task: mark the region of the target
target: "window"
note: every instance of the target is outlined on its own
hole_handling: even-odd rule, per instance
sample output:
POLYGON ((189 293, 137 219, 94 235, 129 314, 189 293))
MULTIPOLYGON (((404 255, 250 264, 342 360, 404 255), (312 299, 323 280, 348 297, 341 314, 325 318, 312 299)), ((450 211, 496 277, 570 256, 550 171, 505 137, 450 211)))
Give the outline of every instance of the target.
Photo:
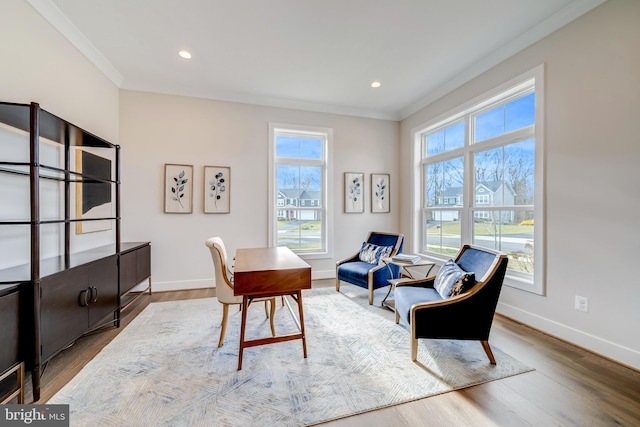
MULTIPOLYGON (((490 199, 489 194, 476 194, 475 198, 475 202, 476 206, 479 205, 487 205, 490 203, 490 199)), ((481 189, 477 191, 483 191, 483 189, 481 189)))
POLYGON ((332 134, 332 129, 290 125, 270 124, 269 128, 270 136, 270 186, 270 216, 269 237, 271 246, 286 246, 298 253, 310 257, 330 256, 329 245, 329 208, 328 191, 329 169, 328 155, 332 134))
POLYGON ((417 246, 427 255, 444 260, 455 255, 464 242, 500 250, 508 254, 509 260, 506 284, 542 294, 542 211, 542 107, 543 67, 541 66, 414 131, 417 160, 416 181, 421 189, 414 202, 420 215, 414 222, 420 231, 417 246))

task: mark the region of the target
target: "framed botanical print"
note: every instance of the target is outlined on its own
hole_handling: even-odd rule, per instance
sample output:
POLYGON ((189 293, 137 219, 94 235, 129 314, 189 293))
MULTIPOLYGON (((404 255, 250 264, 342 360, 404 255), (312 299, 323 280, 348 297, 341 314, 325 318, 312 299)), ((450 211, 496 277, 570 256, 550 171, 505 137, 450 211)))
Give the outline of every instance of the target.
POLYGON ((364 173, 360 173, 346 172, 344 175, 344 209, 345 213, 364 213, 364 173))
POLYGON ((165 164, 164 193, 164 213, 192 213, 193 191, 193 165, 165 164))
POLYGON ((371 213, 386 213, 390 212, 390 174, 371 174, 371 213))
POLYGON ((204 166, 204 213, 230 213, 230 193, 231 189, 230 172, 230 167, 212 166, 204 166))

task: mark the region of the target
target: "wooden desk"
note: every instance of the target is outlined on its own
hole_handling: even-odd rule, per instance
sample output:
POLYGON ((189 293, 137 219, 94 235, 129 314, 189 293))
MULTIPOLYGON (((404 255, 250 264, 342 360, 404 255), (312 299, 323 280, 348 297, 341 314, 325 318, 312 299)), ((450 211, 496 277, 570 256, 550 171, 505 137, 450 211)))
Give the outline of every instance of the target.
POLYGON ((234 279, 234 295, 243 297, 242 317, 238 366, 239 371, 242 367, 243 351, 245 347, 250 347, 298 339, 302 340, 304 358, 307 357, 302 298, 302 289, 311 289, 311 267, 288 248, 284 247, 269 248, 238 249, 235 256, 234 279), (299 323, 286 297, 284 299, 300 331, 299 333, 245 341, 246 316, 248 307, 254 298, 265 297, 290 296, 298 303, 299 323))

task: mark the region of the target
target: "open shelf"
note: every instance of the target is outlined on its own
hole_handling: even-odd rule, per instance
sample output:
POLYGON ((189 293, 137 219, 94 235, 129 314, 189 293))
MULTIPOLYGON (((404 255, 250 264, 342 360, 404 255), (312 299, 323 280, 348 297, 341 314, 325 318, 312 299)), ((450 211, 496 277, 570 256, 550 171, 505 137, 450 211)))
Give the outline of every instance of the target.
POLYGON ((5 256, 0 267, 0 297, 5 298, 15 293, 20 296, 11 300, 18 315, 10 320, 19 326, 19 346, 0 349, 0 374, 4 375, 10 367, 4 361, 22 360, 31 373, 35 402, 39 399, 41 366, 84 333, 99 325, 111 322, 114 326, 119 322, 120 299, 119 276, 120 234, 120 147, 94 135, 40 108, 38 104, 0 103, 0 198, 4 201, 0 211, 0 231, 3 237, 1 249, 5 256))

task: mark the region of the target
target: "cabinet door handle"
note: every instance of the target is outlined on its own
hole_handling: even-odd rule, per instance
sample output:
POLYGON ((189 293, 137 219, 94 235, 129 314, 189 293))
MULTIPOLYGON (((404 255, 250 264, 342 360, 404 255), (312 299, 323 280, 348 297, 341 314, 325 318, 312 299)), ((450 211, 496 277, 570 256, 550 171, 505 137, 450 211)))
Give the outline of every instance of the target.
POLYGON ((85 307, 88 306, 88 290, 82 290, 79 295, 79 299, 78 300, 79 304, 81 307, 85 307))
POLYGON ((93 303, 97 302, 98 296, 98 291, 96 287, 91 286, 89 288, 91 295, 89 302, 92 303, 93 303))

